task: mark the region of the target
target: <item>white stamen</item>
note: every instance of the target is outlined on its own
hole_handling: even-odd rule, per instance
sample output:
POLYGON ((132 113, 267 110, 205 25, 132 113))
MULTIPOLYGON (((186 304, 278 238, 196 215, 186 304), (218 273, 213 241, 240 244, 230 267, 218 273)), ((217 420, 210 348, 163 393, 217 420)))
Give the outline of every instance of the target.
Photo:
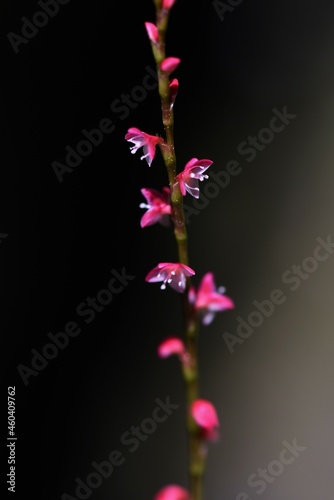
POLYGON ((151 208, 150 205, 144 203, 140 203, 139 207, 141 208, 145 208, 150 209, 151 208))
POLYGON ((166 289, 166 285, 167 284, 163 283, 160 288, 163 290, 166 289))

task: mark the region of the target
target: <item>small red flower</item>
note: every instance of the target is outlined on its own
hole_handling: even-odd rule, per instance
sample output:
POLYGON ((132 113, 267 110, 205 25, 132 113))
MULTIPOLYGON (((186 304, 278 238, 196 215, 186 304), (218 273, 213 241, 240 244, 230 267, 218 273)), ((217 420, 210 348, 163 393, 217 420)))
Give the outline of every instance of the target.
POLYGON ((157 44, 159 40, 159 36, 158 29, 155 24, 154 24, 150 22, 145 22, 145 26, 148 36, 150 40, 153 44, 157 44))
POLYGON ((167 57, 161 62, 160 67, 161 71, 162 71, 169 74, 176 70, 176 69, 179 65, 181 61, 181 59, 174 57, 167 57))
POLYGON ((184 344, 182 340, 176 337, 169 337, 159 344, 158 349, 158 353, 159 357, 164 358, 166 358, 172 355, 177 355, 182 359, 186 352, 184 344))
POLYGON ((207 440, 215 440, 218 436, 219 421, 216 410, 212 403, 206 400, 202 399, 197 399, 192 403, 191 408, 191 414, 193 418, 196 423, 201 429, 203 438, 207 440))
POLYGON ((158 282, 162 281, 161 289, 165 289, 168 284, 171 288, 180 293, 184 292, 186 285, 186 278, 191 276, 195 274, 195 271, 188 266, 183 264, 177 263, 160 263, 146 275, 145 281, 150 282, 158 282))
POLYGON ((190 500, 190 496, 188 491, 182 487, 172 484, 163 488, 155 495, 154 500, 190 500))
POLYGON ((140 158, 141 160, 145 158, 150 167, 155 155, 155 149, 157 144, 163 142, 162 138, 157 136, 153 136, 139 130, 138 128, 133 127, 128 129, 128 131, 124 138, 135 145, 129 148, 132 154, 136 153, 139 148, 143 147, 144 155, 140 158))
POLYGON ((169 224, 169 220, 168 215, 171 214, 170 197, 170 191, 169 187, 164 187, 162 193, 154 189, 146 188, 141 189, 141 192, 146 199, 147 204, 143 203, 140 204, 140 208, 146 208, 147 210, 141 219, 140 223, 142 228, 152 225, 159 222, 163 225, 167 226, 169 224))
POLYGON ((233 300, 224 294, 225 289, 220 286, 217 290, 214 280, 214 274, 210 272, 204 275, 199 286, 197 293, 193 287, 189 290, 189 301, 194 304, 196 309, 202 314, 202 323, 206 325, 210 324, 213 320, 217 312, 218 312, 235 308, 233 300))
POLYGON ((211 160, 205 159, 198 160, 197 158, 192 158, 185 166, 184 170, 175 177, 179 183, 180 189, 183 196, 186 196, 186 191, 194 197, 198 199, 199 197, 199 181, 203 181, 203 180, 208 178, 208 175, 203 173, 211 166, 213 162, 211 160))

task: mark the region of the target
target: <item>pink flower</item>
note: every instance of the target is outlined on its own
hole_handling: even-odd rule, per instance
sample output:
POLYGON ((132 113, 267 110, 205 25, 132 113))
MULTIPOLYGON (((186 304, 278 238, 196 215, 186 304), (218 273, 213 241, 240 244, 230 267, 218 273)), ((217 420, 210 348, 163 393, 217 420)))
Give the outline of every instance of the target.
POLYGON ((159 40, 159 34, 156 25, 150 22, 145 22, 145 26, 148 36, 150 40, 153 44, 157 44, 159 40))
POLYGON ((171 214, 171 207, 169 202, 170 196, 170 191, 169 187, 164 187, 162 193, 154 189, 146 188, 141 189, 141 192, 146 199, 147 204, 143 203, 140 204, 140 208, 147 208, 147 210, 141 219, 140 223, 142 228, 152 225, 158 222, 166 226, 169 222, 168 215, 171 214))
POLYGON ((203 276, 197 292, 197 294, 193 287, 189 290, 189 301, 194 304, 196 309, 202 314, 202 321, 204 325, 210 324, 214 318, 216 313, 222 311, 234 308, 234 302, 228 296, 224 295, 225 289, 221 287, 216 290, 213 273, 209 272, 203 276))
POLYGON ((155 155, 155 149, 157 144, 163 142, 162 138, 157 136, 153 136, 139 130, 138 128, 133 127, 129 128, 127 134, 125 135, 125 139, 130 142, 134 143, 134 146, 130 147, 130 150, 132 154, 136 153, 139 148, 143 147, 144 154, 141 158, 141 160, 145 158, 150 167, 155 155))
POLYGON ((158 356, 162 358, 166 358, 172 355, 177 355, 182 359, 186 352, 184 344, 181 339, 180 339, 176 337, 169 337, 159 344, 158 349, 158 356))
POLYGON ((185 291, 186 285, 186 278, 191 276, 195 274, 195 271, 188 266, 183 264, 177 263, 160 263, 146 275, 145 281, 150 282, 158 282, 162 281, 161 289, 165 289, 167 284, 173 289, 181 293, 185 291))
POLYGON ((178 80, 175 77, 171 82, 169 86, 170 88, 170 107, 172 108, 173 106, 178 92, 179 84, 178 80))
POLYGON ((161 71, 165 72, 166 73, 171 73, 176 70, 176 69, 179 65, 181 61, 179 58, 173 57, 167 57, 161 62, 160 67, 161 71))
POLYGON ((190 496, 188 491, 182 487, 172 484, 163 488, 155 495, 154 500, 190 500, 190 496))
POLYGON ((197 158, 192 158, 185 166, 184 170, 175 177, 179 183, 180 189, 183 196, 186 196, 186 191, 194 197, 198 199, 199 197, 199 185, 198 181, 202 181, 208 178, 208 175, 203 175, 204 172, 211 166, 213 162, 211 160, 205 159, 198 160, 197 158))
POLYGON ((166 9, 171 9, 172 5, 173 6, 175 2, 175 0, 163 0, 162 5, 163 8, 166 9))
POLYGON ((212 403, 206 400, 202 399, 197 399, 192 403, 191 408, 191 414, 193 418, 196 423, 201 429, 203 438, 209 440, 215 440, 218 436, 219 421, 216 410, 212 403))

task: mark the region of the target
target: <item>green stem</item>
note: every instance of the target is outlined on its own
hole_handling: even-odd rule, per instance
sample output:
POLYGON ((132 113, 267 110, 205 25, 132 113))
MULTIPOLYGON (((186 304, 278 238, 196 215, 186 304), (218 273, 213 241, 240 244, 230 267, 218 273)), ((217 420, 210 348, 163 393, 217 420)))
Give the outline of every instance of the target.
MULTIPOLYGON (((166 138, 164 142, 159 145, 167 171, 171 193, 172 220, 174 227, 174 234, 177 245, 179 262, 183 264, 189 265, 187 230, 183 206, 183 196, 175 179, 177 172, 174 138, 174 115, 170 100, 169 76, 160 70, 160 64, 165 58, 165 39, 168 22, 169 11, 161 9, 159 0, 154 0, 156 7, 156 23, 159 34, 159 42, 151 45, 156 64, 159 84, 159 93, 161 101, 162 119, 166 138)), ((186 426, 188 438, 188 467, 189 487, 192 500, 203 500, 203 479, 205 456, 200 432, 191 415, 191 405, 199 396, 199 380, 197 347, 199 324, 196 308, 189 302, 188 295, 189 289, 191 285, 190 278, 188 278, 185 292, 182 295, 183 315, 186 347, 189 354, 188 365, 183 367, 183 375, 185 384, 187 405, 186 420, 186 426)))

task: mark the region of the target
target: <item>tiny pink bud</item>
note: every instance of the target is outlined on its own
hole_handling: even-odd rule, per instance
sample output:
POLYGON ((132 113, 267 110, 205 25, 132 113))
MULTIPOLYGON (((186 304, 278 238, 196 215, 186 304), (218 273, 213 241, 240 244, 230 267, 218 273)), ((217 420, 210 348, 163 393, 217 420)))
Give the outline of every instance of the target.
POLYGON ((173 107, 176 97, 178 92, 179 84, 178 80, 175 77, 171 82, 169 86, 170 88, 170 99, 171 107, 173 107))
POLYGON ((166 9, 171 9, 175 2, 175 0, 163 0, 162 5, 163 8, 166 9))
POLYGON ((158 43, 159 39, 159 34, 156 25, 150 22, 145 22, 145 27, 149 38, 151 42, 155 44, 158 43))
POLYGON ((190 496, 188 491, 182 487, 172 484, 165 487, 158 491, 159 492, 155 495, 154 500, 190 500, 190 496))
POLYGON ((209 440, 213 440, 217 438, 217 429, 219 426, 219 422, 217 414, 215 409, 211 402, 203 399, 198 399, 193 402, 191 409, 191 413, 193 418, 198 426, 202 428, 204 438, 209 440))
POLYGON ((160 67, 162 72, 171 73, 176 70, 176 69, 179 65, 181 61, 179 58, 173 57, 167 57, 162 61, 160 67))
POLYGON ((164 358, 166 358, 170 356, 175 354, 180 356, 184 355, 185 351, 185 347, 183 342, 179 338, 173 337, 172 337, 165 339, 158 347, 158 353, 159 357, 164 358))

